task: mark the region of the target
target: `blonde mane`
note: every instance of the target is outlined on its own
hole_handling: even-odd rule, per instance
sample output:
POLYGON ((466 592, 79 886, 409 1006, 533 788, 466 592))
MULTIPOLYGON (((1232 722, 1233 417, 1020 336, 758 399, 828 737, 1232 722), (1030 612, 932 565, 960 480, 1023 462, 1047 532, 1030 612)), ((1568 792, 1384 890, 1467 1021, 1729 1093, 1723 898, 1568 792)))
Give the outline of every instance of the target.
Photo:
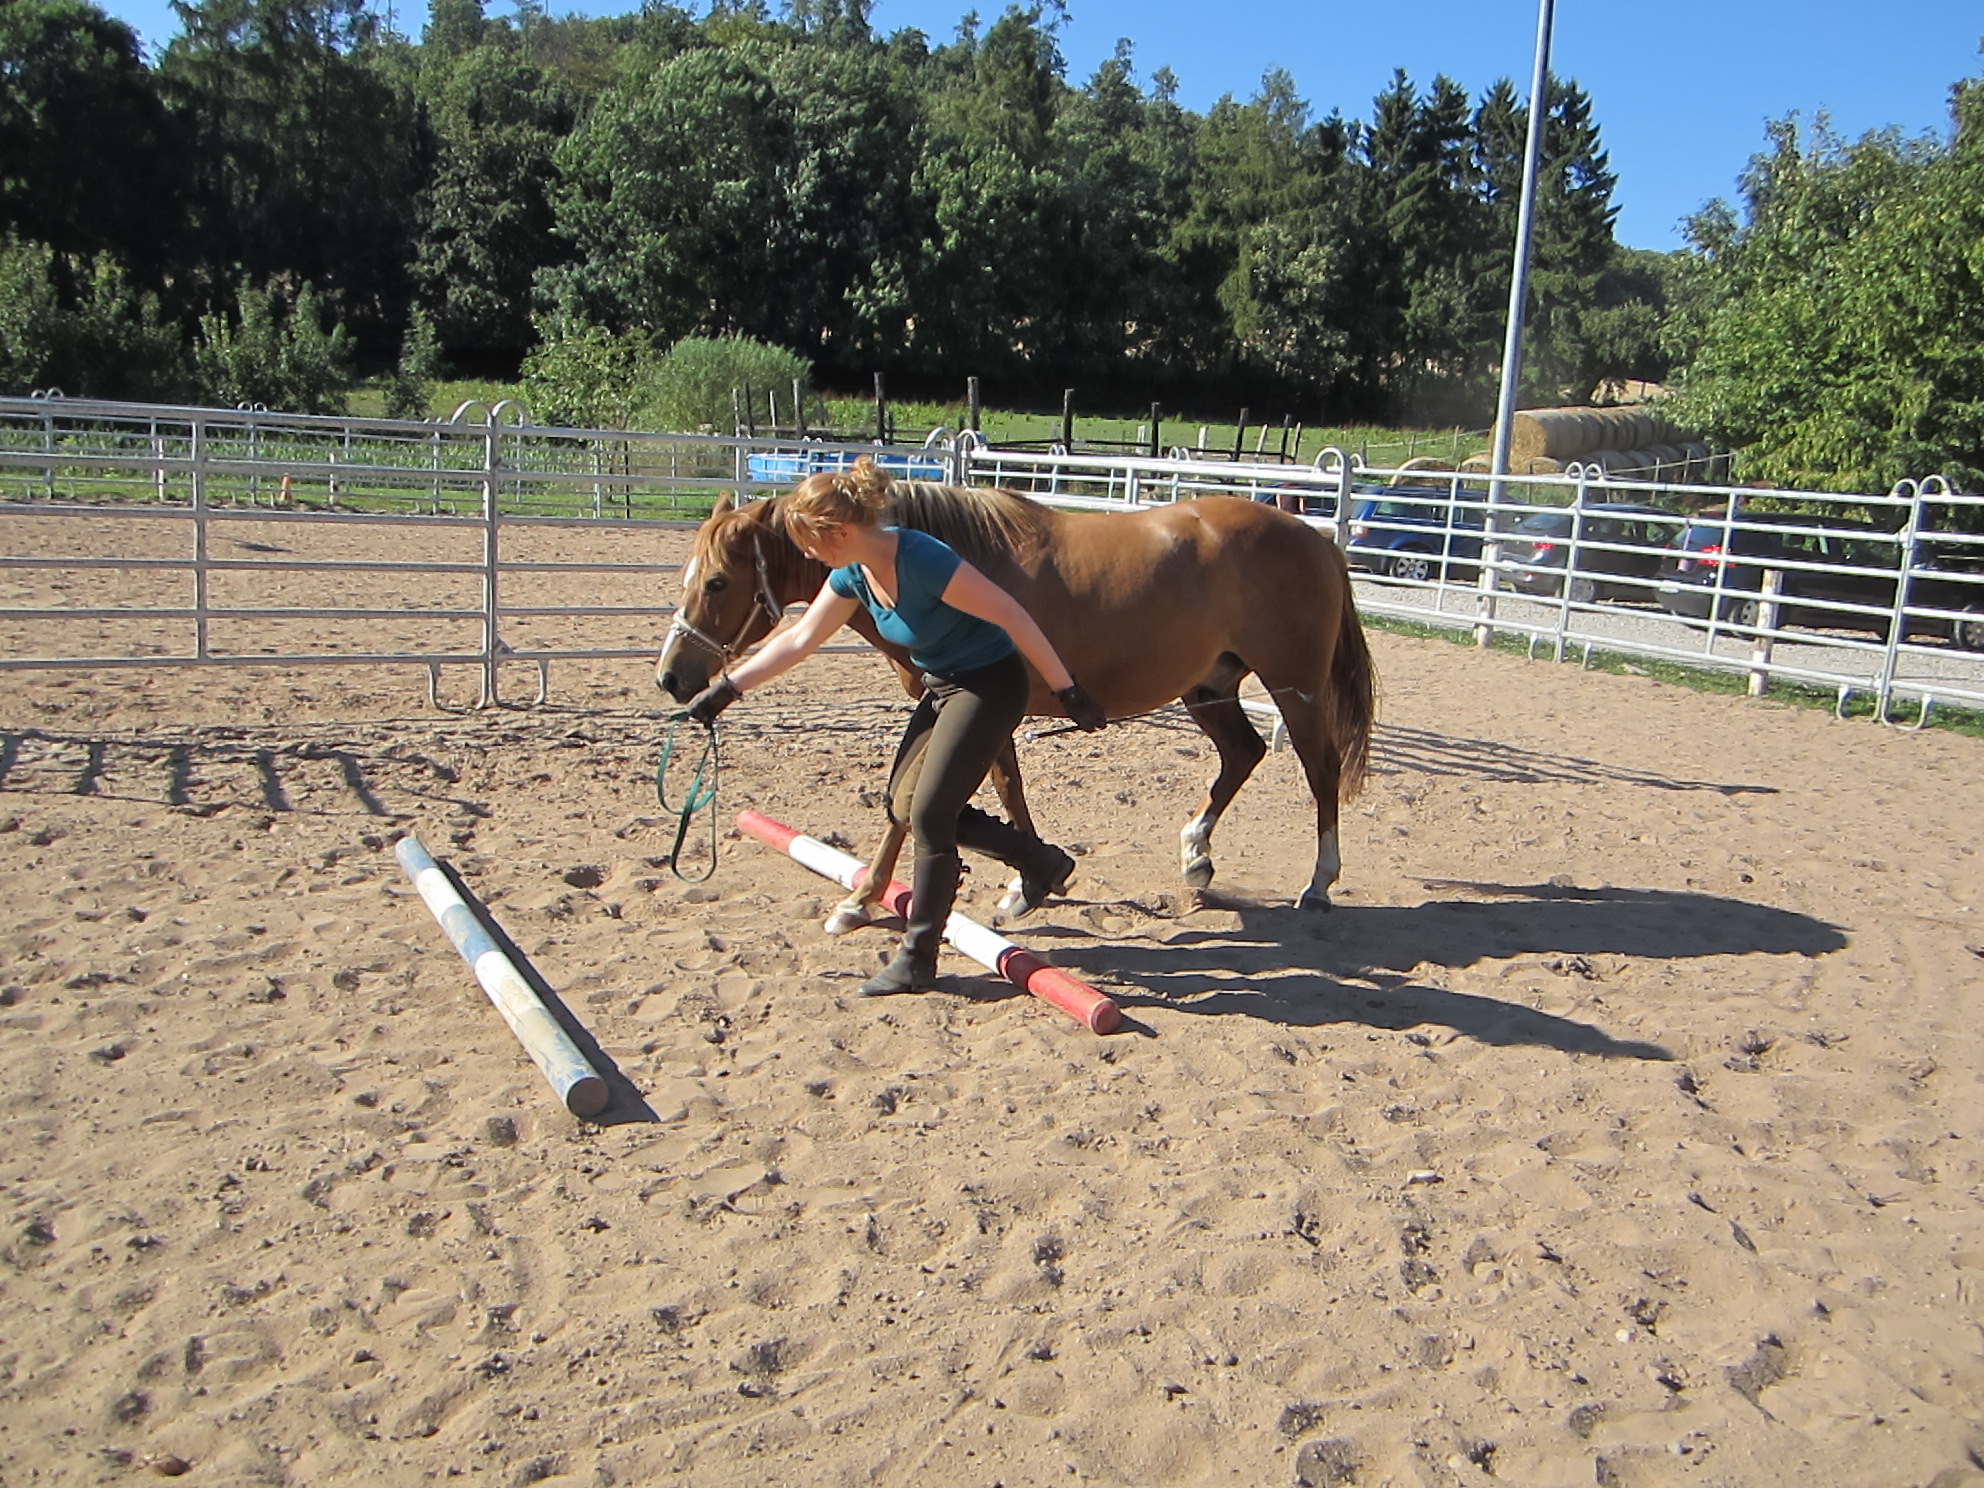
MULTIPOLYGON (((933 482, 900 480, 893 482, 885 521, 934 535, 982 571, 1011 561, 1026 566, 1048 544, 1053 511, 1023 496, 1002 489, 954 487, 933 482)), ((780 496, 755 500, 697 528, 690 561, 696 574, 726 570, 743 555, 738 545, 749 534, 768 533, 779 540, 767 546, 766 557, 778 566, 786 548, 796 552, 783 527, 780 496)))
POLYGON ((923 531, 943 541, 967 561, 982 570, 1004 559, 1026 566, 1049 540, 1053 511, 1022 496, 998 488, 964 488, 923 481, 899 480, 894 481, 886 516, 897 525, 923 531))

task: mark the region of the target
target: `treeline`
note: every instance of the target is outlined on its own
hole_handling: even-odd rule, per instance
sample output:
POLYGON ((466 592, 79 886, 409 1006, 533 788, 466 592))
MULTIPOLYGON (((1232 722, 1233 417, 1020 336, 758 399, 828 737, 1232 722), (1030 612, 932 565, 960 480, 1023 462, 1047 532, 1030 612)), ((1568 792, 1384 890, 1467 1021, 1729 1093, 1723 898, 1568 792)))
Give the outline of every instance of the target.
MULTIPOLYGON (((1819 123, 1802 131, 1791 120, 1777 122, 1743 178, 1740 211, 1717 202, 1691 220, 1667 340, 1685 368, 1674 415, 1743 453, 1739 468, 1745 479, 1845 491, 1885 492, 1898 480, 1943 474, 1958 491, 1984 491, 1984 82, 1969 79, 1952 88, 1952 127, 1945 140, 1880 130, 1849 143, 1819 123)), ((1959 524, 1984 532, 1984 506, 1964 513, 1959 524)))
MULTIPOLYGON (((175 4, 182 31, 151 61, 126 27, 86 0, 7 0, 0 21, 0 386, 135 397, 207 396, 329 407, 341 378, 398 367, 402 393, 444 361, 463 372, 508 376, 533 352, 541 364, 638 362, 687 337, 753 337, 800 355, 822 385, 859 386, 880 370, 899 388, 954 391, 972 373, 1012 401, 1080 384, 1088 397, 1285 407, 1307 416, 1486 421, 1500 353, 1526 114, 1507 81, 1474 100, 1444 76, 1421 88, 1400 72, 1363 119, 1314 118, 1287 72, 1269 72, 1254 98, 1185 110, 1165 69, 1141 84, 1128 45, 1078 86, 1066 78, 1053 24, 1038 6, 962 23, 949 41, 872 31, 861 0, 793 0, 776 19, 759 4, 719 4, 700 18, 660 2, 619 18, 552 17, 534 0, 498 20, 474 0, 436 0, 418 43, 389 32, 365 0, 199 0, 175 4)), ((1589 97, 1563 81, 1550 91, 1526 372, 1534 398, 1586 392, 1600 377, 1660 377, 1667 258, 1614 244, 1613 184, 1589 97)))

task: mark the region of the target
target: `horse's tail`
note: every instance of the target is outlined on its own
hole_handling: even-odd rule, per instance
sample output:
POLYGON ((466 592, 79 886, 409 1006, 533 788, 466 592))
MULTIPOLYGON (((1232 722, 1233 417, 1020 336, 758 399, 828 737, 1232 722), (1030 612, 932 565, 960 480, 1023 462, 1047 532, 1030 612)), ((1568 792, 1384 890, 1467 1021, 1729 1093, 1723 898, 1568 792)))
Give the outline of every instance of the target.
POLYGON ((1328 727, 1340 759, 1339 800, 1346 803, 1355 797, 1363 783, 1369 760, 1369 743, 1375 720, 1377 681, 1367 640, 1357 609, 1352 584, 1340 551, 1332 545, 1341 596, 1337 641, 1330 665, 1328 727))

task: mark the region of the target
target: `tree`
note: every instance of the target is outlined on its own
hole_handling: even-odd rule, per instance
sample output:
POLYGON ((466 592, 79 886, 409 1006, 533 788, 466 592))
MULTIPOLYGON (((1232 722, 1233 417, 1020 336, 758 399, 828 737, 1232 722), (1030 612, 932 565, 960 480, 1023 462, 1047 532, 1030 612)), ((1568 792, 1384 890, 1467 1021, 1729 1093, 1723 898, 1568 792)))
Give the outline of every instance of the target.
POLYGON ((377 67, 378 27, 363 0, 173 0, 185 31, 169 45, 161 65, 162 82, 191 159, 191 260, 210 304, 225 304, 239 283, 316 283, 339 316, 370 341, 393 345, 404 309, 417 193, 425 177, 429 148, 410 89, 377 67))
POLYGON ((903 81, 882 55, 753 39, 722 49, 700 48, 679 54, 647 73, 622 79, 559 151, 558 229, 571 245, 572 265, 547 271, 539 282, 563 315, 618 330, 636 329, 670 342, 684 335, 744 334, 777 343, 828 362, 859 369, 900 343, 908 313, 905 285, 921 234, 909 207, 919 132, 903 81))
POLYGON ((565 259, 569 249, 555 234, 556 154, 576 122, 576 103, 567 91, 528 62, 504 39, 458 54, 438 81, 429 108, 440 146, 433 176, 421 198, 420 227, 412 269, 419 300, 449 352, 459 359, 512 365, 532 343, 533 285, 538 272, 565 259))
POLYGON ((164 116, 132 28, 84 0, 13 0, 0 7, 0 229, 49 246, 58 255, 85 256, 107 252, 151 278, 162 272, 172 237, 166 209, 172 179, 161 144, 164 116))
POLYGON ((1672 345, 1684 364, 1676 416, 1739 452, 1742 475, 1781 483, 1851 490, 1882 490, 1903 476, 1944 471, 1969 484, 1984 474, 1984 259, 1984 131, 1977 83, 1955 91, 1956 135, 1951 145, 1882 131, 1845 144, 1819 122, 1802 134, 1793 118, 1772 124, 1769 150, 1754 157, 1743 179, 1744 216, 1719 203, 1692 219, 1685 290, 1674 318, 1672 345))
MULTIPOLYGON (((1652 306, 1642 297, 1637 311, 1623 308, 1635 298, 1623 280, 1606 287, 1603 280, 1615 262, 1612 193, 1616 183, 1591 116, 1591 102, 1575 83, 1549 79, 1535 203, 1522 384, 1526 399, 1548 403, 1585 398, 1599 377, 1620 375, 1619 351, 1636 344, 1642 349, 1652 306), (1603 306, 1615 312, 1601 323, 1588 321, 1603 306), (1599 356, 1600 337, 1609 348, 1609 357, 1599 356)), ((1505 320, 1529 110, 1516 102, 1512 84, 1502 79, 1485 96, 1475 116, 1475 171, 1489 210, 1489 224, 1475 281, 1493 301, 1497 323, 1505 320)))
POLYGON ((64 266, 52 248, 8 235, 0 238, 0 391, 15 396, 43 388, 58 388, 70 396, 138 400, 179 400, 189 391, 189 378, 178 328, 163 318, 156 297, 136 289, 122 269, 106 255, 64 266), (58 278, 71 287, 66 296, 58 286, 58 278))

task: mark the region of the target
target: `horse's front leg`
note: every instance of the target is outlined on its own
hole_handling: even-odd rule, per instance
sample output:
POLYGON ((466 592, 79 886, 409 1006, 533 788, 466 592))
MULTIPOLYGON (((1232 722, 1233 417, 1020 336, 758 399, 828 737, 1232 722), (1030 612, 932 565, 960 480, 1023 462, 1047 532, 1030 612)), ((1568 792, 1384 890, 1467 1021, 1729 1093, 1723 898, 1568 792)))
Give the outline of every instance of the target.
POLYGON ((908 829, 890 818, 885 836, 868 866, 859 886, 835 907, 824 923, 824 932, 831 936, 841 935, 875 922, 879 917, 877 907, 884 891, 891 880, 908 829))

